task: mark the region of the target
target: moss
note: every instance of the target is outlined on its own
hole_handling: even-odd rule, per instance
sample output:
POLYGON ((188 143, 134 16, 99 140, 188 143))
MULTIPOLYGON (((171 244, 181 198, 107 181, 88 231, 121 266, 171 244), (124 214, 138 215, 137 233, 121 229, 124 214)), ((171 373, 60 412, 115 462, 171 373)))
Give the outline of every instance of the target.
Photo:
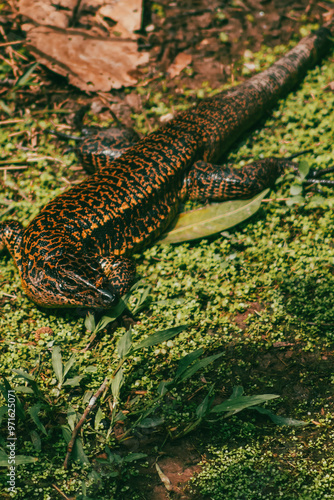
POLYGON ((333 434, 333 428, 332 415, 326 419, 322 419, 323 425, 322 432, 315 435, 307 440, 307 447, 305 441, 305 432, 301 436, 290 430, 276 430, 271 437, 257 438, 248 438, 247 443, 242 446, 235 445, 210 446, 208 450, 210 457, 203 465, 203 470, 190 482, 189 489, 195 499, 200 494, 207 498, 218 500, 228 498, 232 500, 249 499, 258 499, 311 500, 320 498, 329 499, 334 497, 334 458, 331 448, 331 442, 333 434))

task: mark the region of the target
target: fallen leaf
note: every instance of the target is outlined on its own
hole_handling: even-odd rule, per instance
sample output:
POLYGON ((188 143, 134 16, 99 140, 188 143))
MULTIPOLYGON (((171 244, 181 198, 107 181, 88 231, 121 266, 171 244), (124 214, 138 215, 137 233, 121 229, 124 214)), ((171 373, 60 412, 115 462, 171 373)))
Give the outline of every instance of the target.
POLYGON ((27 34, 27 47, 33 54, 39 62, 45 65, 50 69, 68 78, 70 83, 85 91, 108 91, 112 88, 135 85, 138 79, 137 65, 148 63, 149 53, 138 52, 135 31, 140 29, 142 13, 142 0, 124 0, 112 3, 101 0, 83 0, 76 12, 78 0, 19 0, 19 11, 24 23, 21 27, 27 34), (75 28, 71 27, 74 21, 75 28))
POLYGON ((156 462, 155 466, 161 481, 162 481, 165 487, 168 491, 171 491, 173 488, 169 479, 162 471, 158 464, 156 462))
POLYGON ((99 12, 102 16, 107 17, 117 22, 117 28, 118 30, 120 23, 125 30, 129 33, 133 33, 141 28, 142 10, 142 0, 123 0, 121 2, 109 3, 103 5, 99 10, 99 12))
MULTIPOLYGON (((35 23, 33 24, 55 26, 61 28, 67 28, 71 18, 73 10, 78 0, 68 0, 63 6, 61 0, 57 5, 64 7, 61 9, 56 7, 55 3, 51 0, 20 0, 18 4, 20 15, 35 23)), ((25 29, 29 29, 30 26, 25 25, 25 29)))
POLYGON ((29 31, 29 36, 27 42, 27 47, 35 56, 37 60, 52 70, 68 78, 70 83, 83 90, 92 91, 108 91, 112 88, 118 88, 135 84, 138 80, 133 74, 136 66, 148 62, 149 57, 148 53, 138 53, 136 41, 95 37, 80 30, 65 30, 44 26, 40 26, 29 31))
POLYGON ((259 209, 262 199, 269 193, 269 188, 252 198, 247 200, 235 200, 218 203, 213 203, 198 209, 186 212, 180 214, 173 228, 167 233, 157 242, 158 244, 177 243, 205 237, 217 233, 234 226, 245 220, 254 214, 259 209))
POLYGON ((325 86, 325 90, 330 91, 334 91, 334 81, 332 81, 325 86))
POLYGON ((180 74, 182 70, 188 66, 192 61, 192 56, 183 52, 180 52, 176 57, 173 62, 169 67, 167 71, 171 79, 180 74))

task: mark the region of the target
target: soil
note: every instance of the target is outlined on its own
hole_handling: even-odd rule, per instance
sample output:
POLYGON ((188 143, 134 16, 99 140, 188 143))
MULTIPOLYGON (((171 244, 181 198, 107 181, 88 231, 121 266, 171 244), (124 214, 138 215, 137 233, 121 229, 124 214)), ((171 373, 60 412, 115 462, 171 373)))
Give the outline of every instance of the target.
MULTIPOLYGON (((162 72, 166 73, 177 54, 184 52, 191 55, 194 73, 190 77, 185 71, 175 78, 166 80, 168 92, 175 92, 183 86, 198 88, 205 79, 214 88, 236 76, 235 64, 247 49, 255 52, 264 44, 270 46, 285 44, 295 35, 299 33, 299 28, 306 23, 324 23, 332 16, 333 4, 329 2, 278 0, 239 0, 227 2, 222 0, 185 0, 172 2, 168 0, 157 3, 145 2, 143 26, 139 41, 141 48, 150 51, 150 61, 146 71, 146 77, 153 79, 162 72), (218 38, 221 32, 226 34, 222 41, 218 38)), ((140 475, 132 480, 132 487, 147 500, 184 499, 194 498, 186 492, 186 482, 200 469, 201 453, 206 432, 204 428, 194 435, 163 444, 166 436, 156 435, 131 438, 124 446, 124 450, 137 451, 148 454, 149 467, 140 469, 140 475), (171 484, 166 485, 159 476, 155 466, 156 462, 171 484)), ((87 107, 101 113, 101 120, 115 114, 124 124, 133 125, 130 114, 140 112, 142 104, 137 92, 114 91, 107 95, 88 95, 67 84, 66 80, 41 67, 40 77, 44 84, 44 90, 39 94, 17 93, 17 105, 25 109, 33 102, 38 106, 67 102, 65 107, 74 110, 74 114, 64 117, 64 123, 74 128, 81 124, 87 107)), ((318 367, 317 354, 301 355, 301 349, 294 344, 285 343, 266 353, 259 352, 254 359, 254 375, 261 376, 265 373, 281 374, 281 386, 273 389, 282 395, 304 398, 312 395, 305 394, 306 388, 295 384, 299 372, 305 364, 314 364, 315 373, 318 367)), ((13 40, 23 37, 17 20, 9 10, 2 13, 1 22, 8 39, 13 40)), ((245 321, 249 313, 261 310, 261 304, 252 304, 249 311, 235 318, 235 322, 243 330, 247 330, 245 321)), ((333 357, 322 355, 322 370, 333 370, 333 357)), ((233 353, 231 348, 231 361, 233 365, 233 353)), ((1 86, 2 93, 6 87, 1 86)))

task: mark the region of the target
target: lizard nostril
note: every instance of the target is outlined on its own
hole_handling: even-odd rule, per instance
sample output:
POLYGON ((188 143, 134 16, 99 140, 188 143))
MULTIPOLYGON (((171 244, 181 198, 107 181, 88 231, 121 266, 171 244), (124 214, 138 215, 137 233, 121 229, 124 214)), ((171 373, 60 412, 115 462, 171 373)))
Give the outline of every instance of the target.
POLYGON ((117 295, 112 288, 108 289, 100 289, 99 291, 104 301, 108 303, 111 307, 118 299, 118 297, 117 295))

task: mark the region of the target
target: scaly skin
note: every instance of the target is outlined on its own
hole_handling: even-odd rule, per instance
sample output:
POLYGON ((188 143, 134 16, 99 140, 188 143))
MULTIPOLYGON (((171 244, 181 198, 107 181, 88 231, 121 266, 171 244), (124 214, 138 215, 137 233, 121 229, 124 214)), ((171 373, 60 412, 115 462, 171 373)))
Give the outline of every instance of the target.
POLYGON ((291 162, 278 159, 264 160, 237 170, 209 164, 219 160, 225 151, 275 103, 280 96, 287 92, 301 79, 307 68, 318 60, 329 45, 329 30, 323 28, 306 38, 270 68, 241 85, 202 102, 196 107, 182 113, 163 127, 128 149, 117 159, 108 156, 108 145, 102 147, 102 154, 88 158, 89 148, 86 143, 81 148, 82 158, 93 172, 91 176, 47 204, 24 231, 16 221, 8 221, 0 224, 0 250, 5 247, 10 251, 17 265, 25 292, 37 304, 47 307, 81 306, 100 309, 111 307, 132 284, 136 269, 129 257, 162 234, 177 214, 180 202, 188 195, 193 198, 219 200, 249 197, 270 186, 291 162))

